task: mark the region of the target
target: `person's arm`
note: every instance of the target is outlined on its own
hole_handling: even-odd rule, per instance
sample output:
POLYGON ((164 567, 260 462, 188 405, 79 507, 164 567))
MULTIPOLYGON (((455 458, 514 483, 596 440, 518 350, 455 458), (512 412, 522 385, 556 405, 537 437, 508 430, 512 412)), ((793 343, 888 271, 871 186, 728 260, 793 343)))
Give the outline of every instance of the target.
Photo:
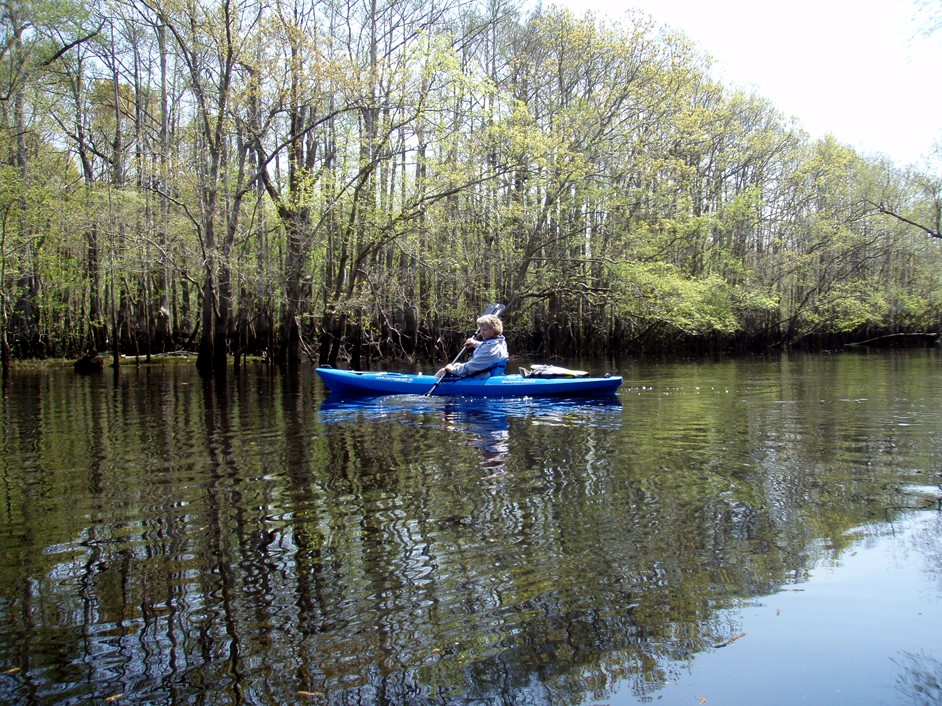
POLYGON ((466 377, 471 376, 489 369, 502 359, 499 342, 497 339, 490 339, 481 343, 476 347, 471 359, 467 363, 455 365, 452 370, 452 374, 458 377, 466 377))

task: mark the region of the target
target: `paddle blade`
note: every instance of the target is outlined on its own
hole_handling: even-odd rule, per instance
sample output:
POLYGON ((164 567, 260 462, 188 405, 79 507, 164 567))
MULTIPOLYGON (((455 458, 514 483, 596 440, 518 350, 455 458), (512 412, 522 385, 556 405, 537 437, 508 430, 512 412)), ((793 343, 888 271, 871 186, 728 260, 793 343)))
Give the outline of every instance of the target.
POLYGON ((484 311, 483 315, 493 315, 499 318, 505 309, 505 305, 499 303, 495 303, 491 305, 484 311))

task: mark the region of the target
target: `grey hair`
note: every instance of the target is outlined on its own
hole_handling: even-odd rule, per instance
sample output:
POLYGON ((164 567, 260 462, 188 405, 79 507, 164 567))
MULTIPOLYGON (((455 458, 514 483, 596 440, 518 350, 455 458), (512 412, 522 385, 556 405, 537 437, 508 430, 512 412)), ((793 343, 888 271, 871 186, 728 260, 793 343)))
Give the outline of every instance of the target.
POLYGON ((497 335, 502 335, 503 331, 503 325, 501 320, 497 316, 488 314, 477 319, 476 324, 480 327, 487 324, 497 335))

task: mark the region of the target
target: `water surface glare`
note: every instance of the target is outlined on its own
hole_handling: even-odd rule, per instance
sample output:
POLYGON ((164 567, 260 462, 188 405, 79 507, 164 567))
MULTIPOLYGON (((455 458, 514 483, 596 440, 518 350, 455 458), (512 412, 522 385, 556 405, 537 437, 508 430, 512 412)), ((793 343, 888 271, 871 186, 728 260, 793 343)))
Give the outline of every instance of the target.
POLYGON ((808 355, 687 363, 623 363, 624 385, 615 398, 578 400, 481 400, 410 396, 354 400, 330 396, 309 369, 293 379, 252 367, 223 381, 203 382, 189 363, 122 369, 120 376, 76 377, 70 369, 16 370, 3 388, 0 431, 0 702, 20 704, 329 704, 794 703, 918 704, 942 702, 942 355, 935 350, 808 355))

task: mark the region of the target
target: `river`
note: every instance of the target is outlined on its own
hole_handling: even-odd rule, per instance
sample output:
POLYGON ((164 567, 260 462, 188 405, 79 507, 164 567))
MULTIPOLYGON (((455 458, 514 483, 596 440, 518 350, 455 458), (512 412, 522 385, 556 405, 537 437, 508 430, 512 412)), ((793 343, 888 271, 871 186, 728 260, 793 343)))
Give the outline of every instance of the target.
POLYGON ((933 349, 674 362, 626 361, 610 368, 626 378, 616 398, 586 400, 461 400, 417 396, 337 401, 307 368, 291 379, 252 365, 222 382, 201 380, 190 363, 122 367, 119 375, 77 376, 69 368, 17 369, 3 386, 0 423, 0 702, 14 704, 678 704, 927 704, 942 701, 942 353, 933 349))

